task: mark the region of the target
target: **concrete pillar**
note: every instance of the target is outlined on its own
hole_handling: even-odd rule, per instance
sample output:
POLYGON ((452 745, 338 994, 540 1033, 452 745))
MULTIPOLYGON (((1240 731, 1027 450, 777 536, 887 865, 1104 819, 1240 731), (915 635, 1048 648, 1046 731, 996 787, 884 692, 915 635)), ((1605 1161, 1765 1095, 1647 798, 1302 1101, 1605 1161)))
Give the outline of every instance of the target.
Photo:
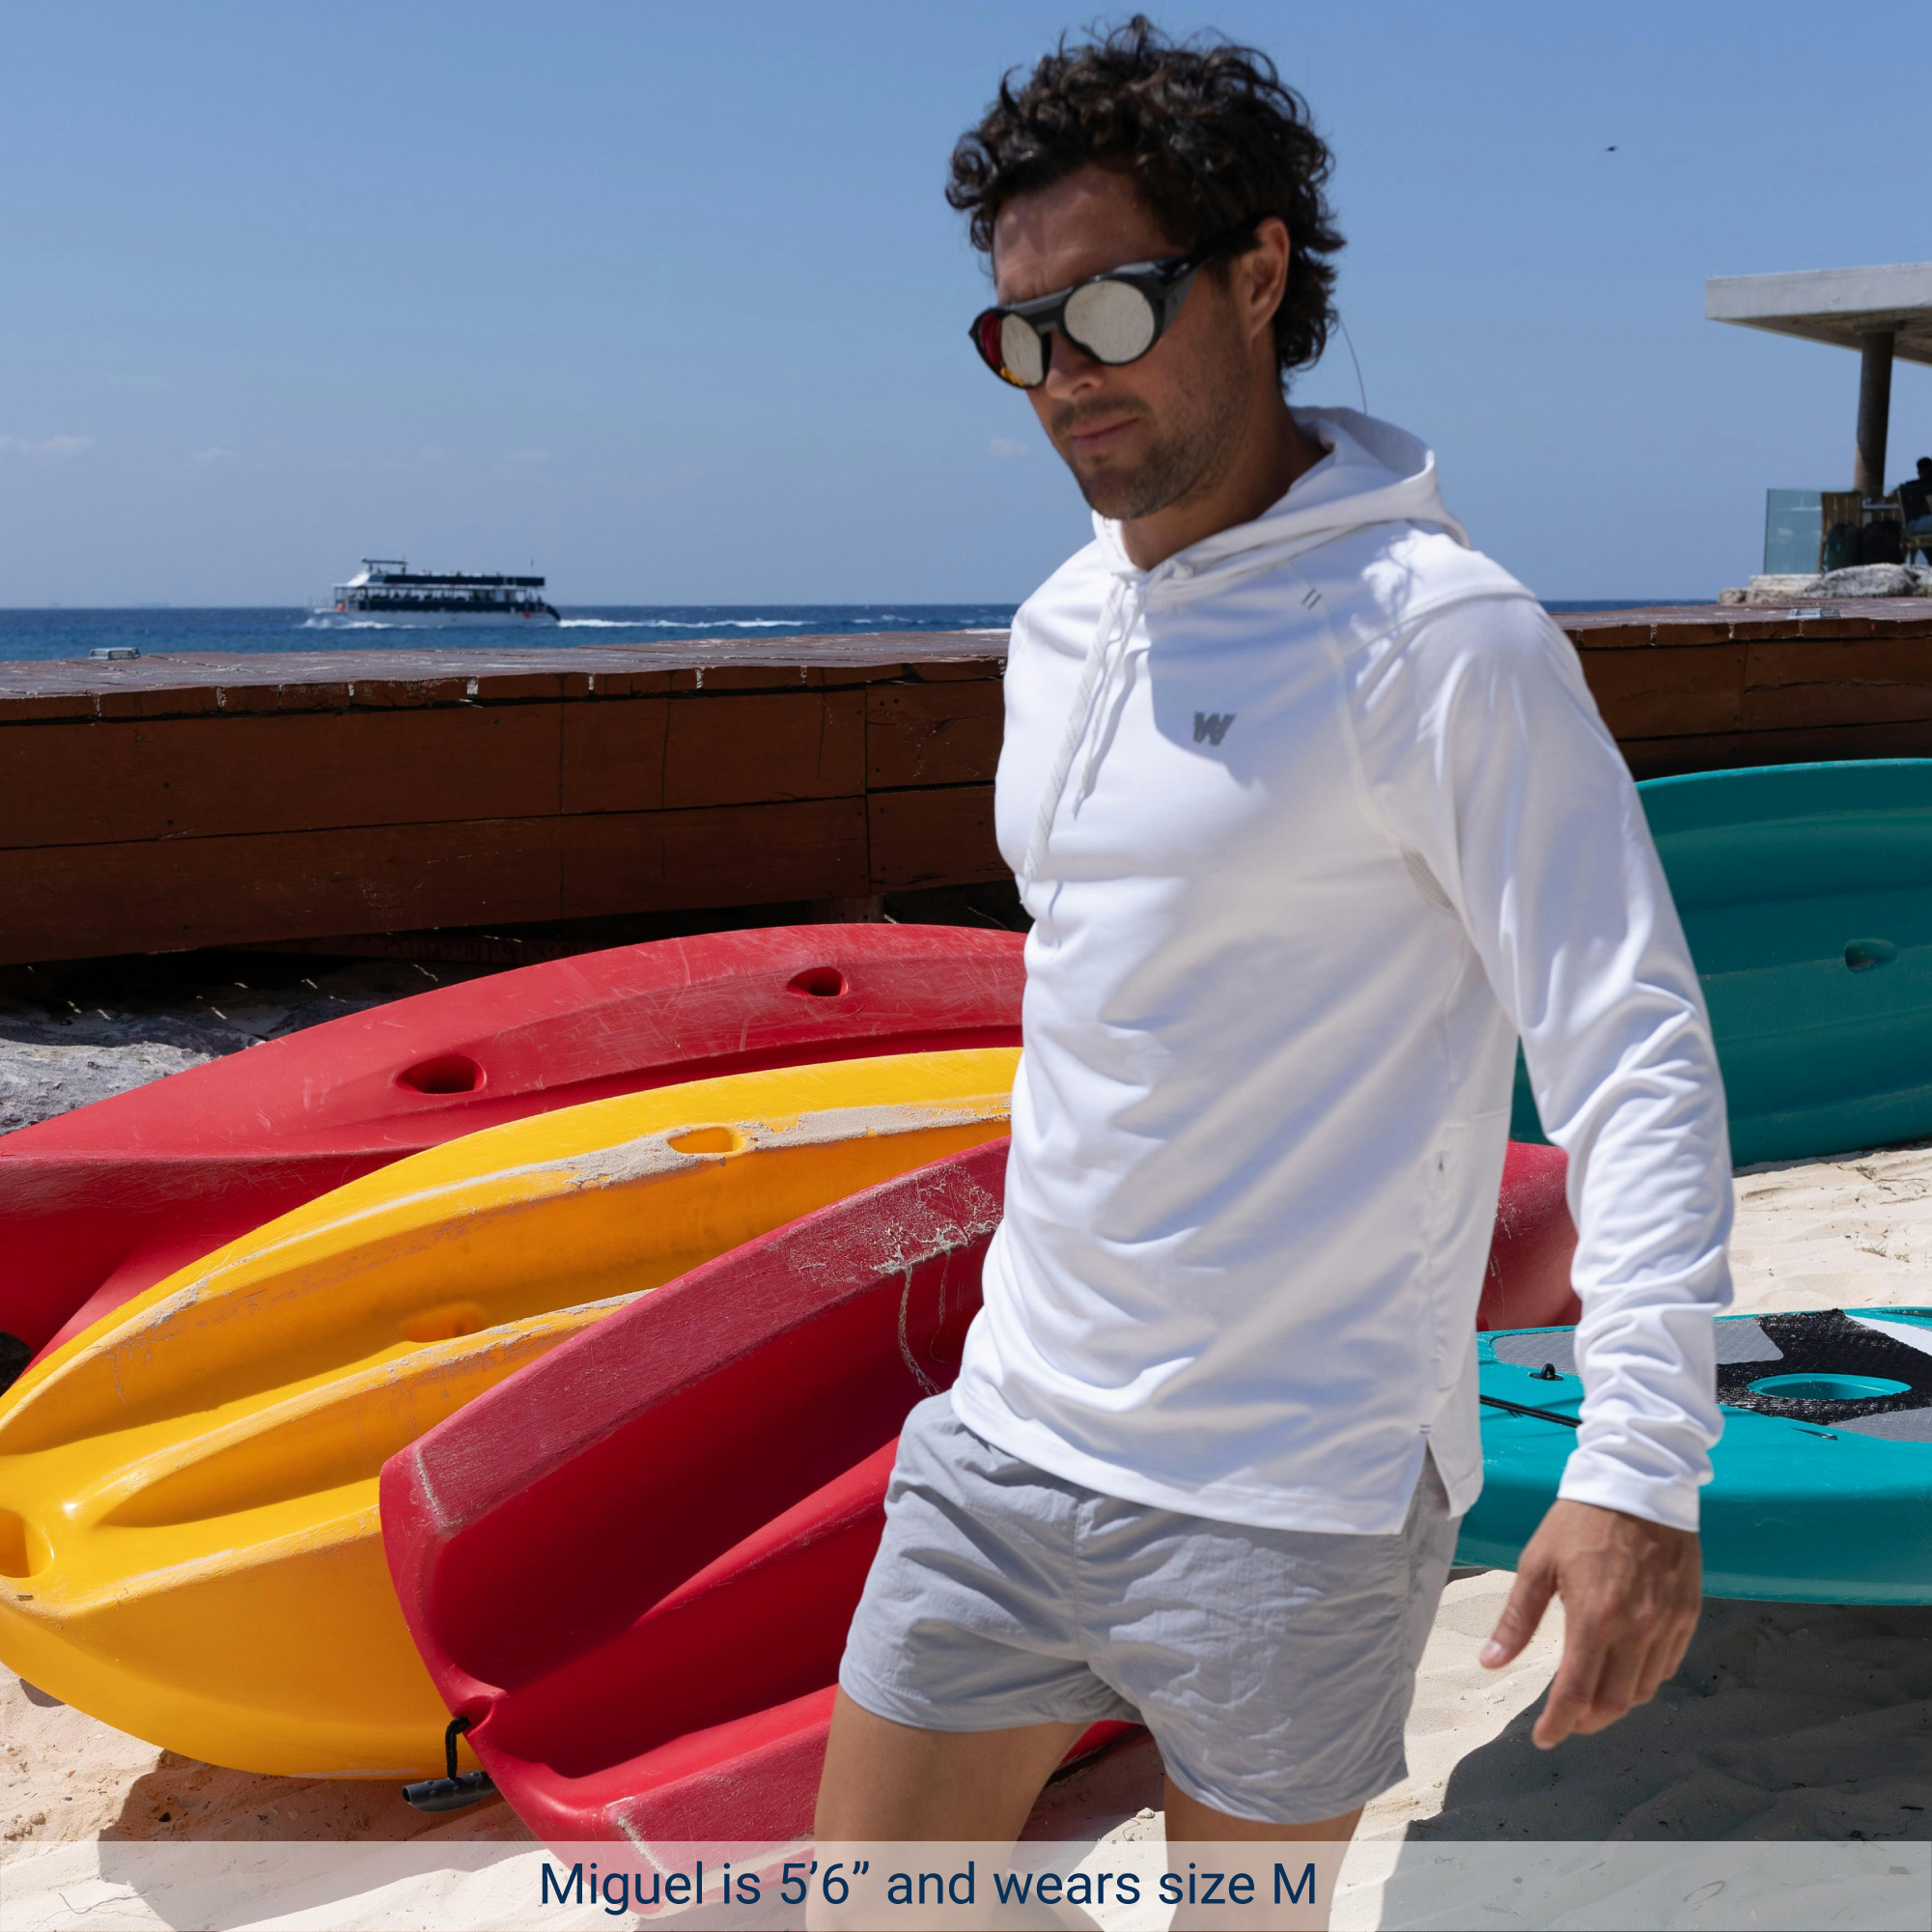
POLYGON ((1889 330, 1866 333, 1862 336, 1862 361, 1853 486, 1862 500, 1874 500, 1884 496, 1890 383, 1896 333, 1889 330))

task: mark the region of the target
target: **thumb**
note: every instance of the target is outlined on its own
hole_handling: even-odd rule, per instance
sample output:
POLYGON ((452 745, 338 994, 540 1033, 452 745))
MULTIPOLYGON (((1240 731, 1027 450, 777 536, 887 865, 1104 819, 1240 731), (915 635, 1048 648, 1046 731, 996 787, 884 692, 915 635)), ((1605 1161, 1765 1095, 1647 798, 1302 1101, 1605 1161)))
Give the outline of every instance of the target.
POLYGON ((1539 1561, 1519 1570, 1514 1587, 1488 1641, 1484 1645, 1477 1661, 1484 1668, 1494 1669, 1504 1666, 1520 1654, 1536 1631, 1554 1591, 1555 1579, 1549 1565, 1539 1561))

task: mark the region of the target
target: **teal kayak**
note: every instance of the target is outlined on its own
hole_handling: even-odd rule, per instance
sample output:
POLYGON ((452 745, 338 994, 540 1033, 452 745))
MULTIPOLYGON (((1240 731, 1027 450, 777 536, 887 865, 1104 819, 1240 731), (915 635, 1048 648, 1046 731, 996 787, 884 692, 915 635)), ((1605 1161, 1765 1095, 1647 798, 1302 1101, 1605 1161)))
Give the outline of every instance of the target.
MULTIPOLYGON (((1736 1163, 1816 1157, 1932 1135, 1932 759, 1773 767, 1647 780, 1638 786, 1707 997, 1726 1089, 1733 1155, 1736 1163)), ((1546 1140, 1520 1057, 1511 1137, 1546 1140)))
MULTIPOLYGON (((1701 1504, 1705 1593, 1713 1597, 1897 1605, 1932 1603, 1932 1307, 1886 1307, 1722 1318, 1718 1323, 1719 1398, 1724 1424, 1701 1504)), ((1573 1328, 1501 1330, 1478 1335, 1484 1470, 1484 1491, 1463 1523, 1456 1561, 1511 1568, 1553 1499, 1575 1439, 1582 1386, 1576 1373, 1573 1328)))

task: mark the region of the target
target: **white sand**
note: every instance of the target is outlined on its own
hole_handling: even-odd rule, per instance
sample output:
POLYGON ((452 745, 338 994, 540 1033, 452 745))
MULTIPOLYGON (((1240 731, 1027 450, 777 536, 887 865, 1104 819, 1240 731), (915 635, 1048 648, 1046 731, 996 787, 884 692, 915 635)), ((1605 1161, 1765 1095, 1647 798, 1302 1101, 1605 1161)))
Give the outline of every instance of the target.
MULTIPOLYGON (((1368 1807, 1360 1853, 1459 1840, 1924 1839, 1932 1807, 1932 1610, 1711 1602, 1684 1667, 1653 1704, 1605 1733, 1539 1753, 1526 1736, 1561 1644, 1558 1610, 1518 1663, 1498 1677, 1474 1663, 1512 1580, 1498 1571, 1453 1581, 1424 1660, 1410 1733, 1411 1778, 1368 1807)), ((409 1811, 391 1785, 279 1779, 210 1769, 150 1748, 6 1679, 0 1686, 5 1743, 0 1835, 16 1849, 52 1840, 528 1840, 501 1804, 432 1819, 409 1811)), ((1738 1176, 1737 1310, 1932 1302, 1932 1147, 1760 1168, 1738 1176)), ((1051 1834, 1118 1827, 1129 1836, 1158 1834, 1158 1761, 1143 1745, 1076 1787, 1049 1793, 1034 1828, 1051 1834)))
POLYGON ((1732 1249, 1737 1312, 1884 1305, 1922 1305, 1932 1302, 1932 1147, 1918 1146, 1843 1156, 1828 1162, 1772 1163, 1741 1171, 1736 1180, 1737 1216, 1732 1249))

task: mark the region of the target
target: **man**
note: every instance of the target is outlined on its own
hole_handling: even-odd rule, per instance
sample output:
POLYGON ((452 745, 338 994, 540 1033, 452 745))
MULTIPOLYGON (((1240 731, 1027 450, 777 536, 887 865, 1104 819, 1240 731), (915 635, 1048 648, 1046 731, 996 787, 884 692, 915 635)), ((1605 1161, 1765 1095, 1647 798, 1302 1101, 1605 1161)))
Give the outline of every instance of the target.
POLYGON ((1915 541, 1921 551, 1932 551, 1932 458, 1922 457, 1916 462, 1916 480, 1908 480, 1898 487, 1897 495, 1901 510, 1902 533, 1906 540, 1904 549, 1908 559, 1915 541))
POLYGON ((1319 353, 1331 322, 1328 153, 1264 56, 1236 47, 1177 48, 1139 20, 1097 44, 1052 53, 959 145, 949 195, 991 258, 998 303, 973 325, 982 359, 1025 393, 1095 513, 1096 535, 1016 617, 995 818, 1033 924, 1005 1213, 956 1389, 916 1408, 903 1433, 884 1538, 850 1636, 819 1806, 820 1838, 1011 1838, 1061 1755, 1095 1720, 1139 1717, 1163 1752, 1169 1839, 1346 1839, 1363 1804, 1400 1778, 1414 1670, 1481 1469, 1472 1330, 1503 1155, 1518 1035, 1551 1137, 1569 1152, 1585 1405, 1575 1454, 1482 1661, 1507 1663, 1560 1593, 1567 1645, 1535 1742, 1598 1730, 1651 1694, 1683 1656, 1700 1603, 1695 1500, 1717 1432, 1711 1318, 1728 1300, 1729 1167, 1722 1092, 1696 979, 1630 779, 1565 639, 1526 590, 1472 548, 1439 498, 1432 454, 1408 434, 1347 409, 1290 409, 1282 381, 1319 353))

